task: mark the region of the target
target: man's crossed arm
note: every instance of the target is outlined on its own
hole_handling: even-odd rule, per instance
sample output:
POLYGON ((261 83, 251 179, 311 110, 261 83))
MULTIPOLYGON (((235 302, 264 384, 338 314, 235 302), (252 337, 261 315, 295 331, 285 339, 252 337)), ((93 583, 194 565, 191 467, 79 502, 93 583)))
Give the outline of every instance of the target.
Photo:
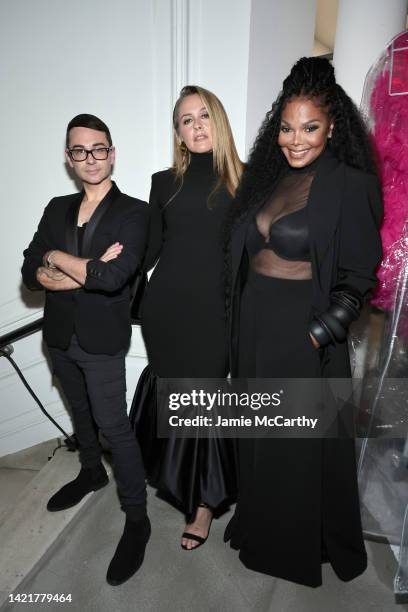
MULTIPOLYGON (((45 265, 38 268, 36 275, 38 281, 45 289, 55 291, 77 289, 85 284, 87 274, 86 269, 87 262, 91 260, 74 256, 58 250, 53 250, 45 253, 43 260, 45 265)), ((118 243, 113 243, 99 259, 106 263, 115 258, 122 252, 123 246, 118 243)))

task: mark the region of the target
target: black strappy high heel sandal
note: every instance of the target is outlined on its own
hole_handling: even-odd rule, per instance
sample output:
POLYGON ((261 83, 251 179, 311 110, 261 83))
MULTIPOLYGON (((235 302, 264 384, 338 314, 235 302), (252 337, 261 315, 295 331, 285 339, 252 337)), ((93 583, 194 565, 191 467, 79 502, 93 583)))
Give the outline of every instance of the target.
MULTIPOLYGON (((183 538, 192 540, 198 542, 197 546, 191 547, 193 548, 189 548, 181 543, 181 547, 185 550, 193 550, 198 548, 205 543, 208 538, 209 533, 211 525, 212 519, 211 520, 207 536, 205 538, 189 532, 183 532, 182 537, 183 538)), ((198 507, 201 507, 206 508, 212 511, 211 507, 205 503, 198 503, 198 507)))

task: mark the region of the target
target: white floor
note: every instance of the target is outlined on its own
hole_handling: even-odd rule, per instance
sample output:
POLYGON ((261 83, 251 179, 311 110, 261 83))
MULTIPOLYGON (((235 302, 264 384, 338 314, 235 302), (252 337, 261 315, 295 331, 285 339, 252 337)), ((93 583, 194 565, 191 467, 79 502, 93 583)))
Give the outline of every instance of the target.
MULTIPOLYGON (((397 562, 388 545, 367 542, 369 567, 361 577, 349 583, 340 582, 327 564, 323 569, 324 585, 318 589, 311 589, 246 570, 239 561, 237 554, 222 542, 223 531, 230 517, 229 513, 213 522, 209 541, 197 551, 188 552, 179 547, 179 538, 183 525, 183 516, 149 490, 149 511, 153 530, 143 566, 133 578, 120 587, 110 587, 105 580, 106 570, 123 528, 124 516, 119 509, 114 483, 87 498, 85 503, 69 520, 49 549, 37 562, 15 591, 22 593, 63 593, 72 595, 72 603, 48 604, 7 603, 9 593, 3 592, 5 603, 1 610, 14 611, 26 610, 35 611, 68 609, 74 612, 125 612, 129 611, 144 612, 206 612, 222 610, 228 612, 374 612, 408 611, 408 604, 395 605, 392 584, 397 562)), ((3 518, 3 527, 13 510, 16 494, 21 496, 21 488, 36 475, 56 445, 55 440, 33 449, 31 460, 28 453, 0 459, 0 484, 2 489, 0 514, 3 518)), ((55 454, 66 453, 56 463, 69 464, 69 470, 76 472, 77 457, 60 448, 55 454)), ((24 542, 20 539, 19 550, 13 550, 12 559, 25 558, 24 542)))

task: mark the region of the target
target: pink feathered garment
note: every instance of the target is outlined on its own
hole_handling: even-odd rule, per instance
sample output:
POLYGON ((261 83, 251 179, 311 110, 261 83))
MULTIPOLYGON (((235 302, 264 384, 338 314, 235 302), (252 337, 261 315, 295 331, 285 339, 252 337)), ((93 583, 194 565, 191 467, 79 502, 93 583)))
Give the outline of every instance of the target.
POLYGON ((381 231, 383 246, 383 258, 378 271, 379 284, 371 301, 375 305, 386 310, 392 310, 394 305, 396 291, 399 277, 403 275, 408 264, 408 95, 389 95, 389 69, 378 76, 371 95, 370 109, 375 121, 373 133, 374 144, 378 157, 383 189, 384 205, 384 218, 381 231))

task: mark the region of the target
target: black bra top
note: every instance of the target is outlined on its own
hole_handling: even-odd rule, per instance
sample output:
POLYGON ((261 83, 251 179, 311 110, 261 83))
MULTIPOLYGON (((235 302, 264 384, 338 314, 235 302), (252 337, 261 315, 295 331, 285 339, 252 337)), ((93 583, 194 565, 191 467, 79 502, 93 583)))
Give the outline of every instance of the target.
POLYGON ((283 259, 293 261, 303 261, 310 262, 309 233, 307 214, 307 204, 311 187, 315 173, 313 168, 300 171, 289 171, 279 182, 271 196, 258 212, 248 231, 247 242, 247 249, 251 258, 264 249, 270 250, 283 259))
POLYGON ((267 239, 261 233, 255 220, 251 225, 248 231, 247 242, 247 248, 250 256, 255 256, 261 249, 268 249, 272 250, 283 259, 298 261, 310 261, 309 234, 306 209, 304 208, 281 218, 270 226, 269 235, 267 239))

